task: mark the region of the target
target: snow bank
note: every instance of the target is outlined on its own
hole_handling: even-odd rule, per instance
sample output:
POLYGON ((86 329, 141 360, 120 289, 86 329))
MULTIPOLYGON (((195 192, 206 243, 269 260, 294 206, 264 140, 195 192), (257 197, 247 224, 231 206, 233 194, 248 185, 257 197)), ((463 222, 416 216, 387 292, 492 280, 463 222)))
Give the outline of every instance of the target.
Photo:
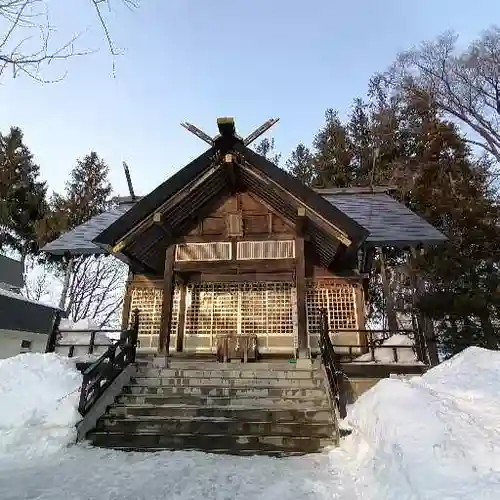
POLYGON ((470 348, 422 376, 409 379, 385 379, 359 398, 349 409, 347 421, 354 430, 353 436, 346 441, 344 448, 350 457, 349 464, 361 497, 387 500, 406 499, 500 499, 500 400, 497 395, 500 384, 500 352, 493 352, 478 348, 470 348))
POLYGON ((69 354, 70 345, 74 345, 73 358, 79 361, 92 361, 98 359, 101 355, 105 353, 108 348, 107 346, 113 344, 114 341, 109 338, 106 334, 98 332, 95 336, 95 342, 99 347, 94 348, 93 354, 88 355, 88 347, 90 343, 90 332, 78 332, 78 330, 99 330, 100 328, 94 320, 90 319, 84 319, 74 322, 68 319, 62 319, 60 325, 61 334, 60 345, 56 349, 56 353, 66 356, 69 354))
MULTIPOLYGON (((100 330, 100 328, 94 320, 90 319, 83 319, 76 322, 66 319, 62 319, 59 327, 62 337, 59 343, 66 344, 71 344, 76 346, 81 345, 88 346, 90 342, 90 332, 78 332, 78 330, 100 330)), ((97 333, 95 336, 95 344, 102 344, 111 345, 112 341, 103 333, 97 333)))
POLYGON ((76 409, 78 404, 80 386, 82 377, 71 360, 52 354, 27 353, 0 361, 0 462, 17 458, 29 458, 57 451, 75 439, 75 424, 80 418, 76 409))
MULTIPOLYGON (((420 364, 413 349, 409 348, 414 346, 412 339, 409 336, 400 334, 395 334, 381 344, 384 346, 396 347, 398 364, 420 364), (400 347, 402 346, 409 346, 407 347, 400 347)), ((375 362, 386 363, 395 363, 393 350, 389 347, 378 347, 374 349, 375 358, 375 362)), ((373 362, 371 352, 370 352, 357 357, 352 361, 357 362, 373 362)))

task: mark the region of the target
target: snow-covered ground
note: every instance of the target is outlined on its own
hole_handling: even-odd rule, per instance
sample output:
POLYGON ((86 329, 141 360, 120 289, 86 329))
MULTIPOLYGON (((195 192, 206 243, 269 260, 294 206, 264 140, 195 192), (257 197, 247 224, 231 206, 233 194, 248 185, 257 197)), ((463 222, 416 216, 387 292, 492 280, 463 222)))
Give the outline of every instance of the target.
POLYGON ((496 396, 500 387, 500 353, 471 348, 422 376, 410 379, 387 379, 365 394, 350 409, 346 425, 350 425, 354 433, 337 449, 327 450, 321 454, 285 459, 258 457, 243 458, 211 455, 196 452, 126 453, 95 449, 82 445, 69 445, 74 439, 73 425, 78 417, 75 408, 80 377, 71 362, 52 355, 25 354, 0 362, 0 499, 5 500, 70 498, 74 500, 236 499, 354 499, 401 500, 500 499, 500 402, 496 396))

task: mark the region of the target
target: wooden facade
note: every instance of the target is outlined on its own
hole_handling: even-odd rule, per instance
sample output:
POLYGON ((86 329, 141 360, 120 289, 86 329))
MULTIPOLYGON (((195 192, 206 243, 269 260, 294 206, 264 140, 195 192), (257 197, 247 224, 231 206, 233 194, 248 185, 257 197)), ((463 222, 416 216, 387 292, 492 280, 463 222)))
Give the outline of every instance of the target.
POLYGON ((165 270, 163 275, 151 273, 132 273, 127 284, 126 315, 137 308, 141 311, 139 338, 141 349, 164 350, 168 342, 170 352, 215 353, 217 338, 222 335, 257 335, 259 352, 266 354, 285 354, 293 356, 301 350, 307 353, 318 349, 319 311, 322 307, 328 310, 332 329, 339 332, 340 338, 351 344, 363 343, 357 332, 341 334, 342 330, 360 330, 364 324, 364 307, 362 277, 353 269, 342 269, 343 277, 321 265, 308 236, 305 210, 299 213, 296 223, 288 220, 259 198, 258 194, 242 190, 224 199, 205 217, 198 220, 165 251, 165 270))
POLYGON ((220 336, 256 336, 259 353, 307 357, 318 349, 319 311, 325 309, 336 344, 358 345, 361 353, 365 340, 360 332, 364 324, 363 278, 358 267, 359 250, 370 231, 320 195, 248 147, 246 142, 236 135, 233 121, 223 119, 219 124, 220 135, 213 139, 211 148, 166 181, 100 233, 93 241, 129 264, 131 270, 125 303, 124 323, 130 320, 130 311, 140 309, 139 341, 142 349, 176 352, 215 353, 220 336))
MULTIPOLYGON (((244 139, 236 135, 233 119, 218 120, 220 134, 213 139, 202 133, 210 148, 147 195, 138 199, 134 194, 117 202, 116 206, 47 244, 42 250, 57 255, 75 256, 108 253, 128 264, 130 272, 126 288, 122 320, 124 327, 130 323, 131 311, 140 309, 139 340, 142 349, 165 352, 215 353, 219 336, 241 336, 240 340, 257 337, 259 353, 294 355, 305 357, 318 350, 319 312, 325 310, 336 352, 352 358, 365 350, 364 314, 367 277, 377 252, 386 247, 408 249, 443 243, 447 238, 403 204, 387 194, 387 188, 366 187, 313 190, 248 147, 255 133, 244 139)), ((372 346, 386 340, 383 336, 368 341, 372 346)))

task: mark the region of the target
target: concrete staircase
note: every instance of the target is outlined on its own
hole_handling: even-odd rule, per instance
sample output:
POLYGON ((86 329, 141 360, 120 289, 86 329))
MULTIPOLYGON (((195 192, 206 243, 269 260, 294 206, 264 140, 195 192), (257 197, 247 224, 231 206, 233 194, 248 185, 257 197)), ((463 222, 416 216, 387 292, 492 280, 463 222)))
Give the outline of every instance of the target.
POLYGON ((97 446, 128 450, 152 451, 165 450, 199 450, 208 452, 244 455, 259 454, 283 456, 315 452, 337 442, 337 425, 331 410, 322 372, 318 365, 310 369, 300 369, 286 362, 263 362, 248 364, 223 364, 206 361, 172 360, 168 368, 157 368, 151 359, 139 363, 137 375, 98 421, 96 429, 87 436, 97 446))

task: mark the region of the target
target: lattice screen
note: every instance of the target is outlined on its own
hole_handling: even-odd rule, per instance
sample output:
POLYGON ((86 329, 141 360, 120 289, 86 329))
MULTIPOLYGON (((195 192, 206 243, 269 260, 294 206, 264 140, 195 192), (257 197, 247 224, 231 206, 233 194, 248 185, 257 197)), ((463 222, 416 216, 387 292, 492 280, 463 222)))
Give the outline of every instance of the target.
POLYGON ((292 336, 294 332, 292 317, 292 287, 290 283, 266 283, 250 282, 248 283, 197 283, 188 285, 186 303, 187 305, 185 335, 195 334, 199 336, 211 336, 213 347, 216 335, 231 334, 255 334, 260 337, 271 336, 292 336))
POLYGON ((319 335, 320 321, 320 309, 326 309, 328 313, 328 318, 330 331, 355 330, 358 328, 357 312, 356 307, 356 288, 354 284, 341 283, 330 281, 318 282, 320 283, 307 282, 306 300, 307 322, 308 331, 309 335, 319 335))
POLYGON ((176 247, 176 253, 175 257, 176 261, 186 262, 193 261, 208 261, 231 260, 231 242, 209 242, 205 243, 194 243, 178 244, 176 247))
MULTIPOLYGON (((139 311, 139 346, 142 348, 157 348, 158 344, 161 325, 161 316, 162 310, 163 292, 162 288, 132 288, 131 292, 130 323, 132 320, 132 311, 137 308, 139 311)), ((175 287, 172 308, 171 336, 177 334, 179 311, 179 303, 180 293, 178 288, 175 287)))
POLYGON ((295 242, 292 240, 278 240, 274 241, 242 241, 237 243, 237 259, 241 260, 264 259, 290 259, 295 257, 295 242))

